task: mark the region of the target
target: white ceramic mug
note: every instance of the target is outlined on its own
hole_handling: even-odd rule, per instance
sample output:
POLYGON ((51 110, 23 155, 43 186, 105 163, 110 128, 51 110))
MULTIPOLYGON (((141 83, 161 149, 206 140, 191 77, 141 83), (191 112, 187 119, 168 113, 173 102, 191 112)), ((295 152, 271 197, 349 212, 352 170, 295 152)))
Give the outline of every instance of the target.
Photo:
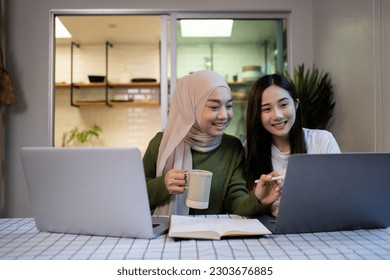
POLYGON ((187 192, 186 205, 191 208, 202 209, 206 209, 208 208, 210 192, 212 177, 213 173, 209 171, 203 170, 195 169, 188 172, 187 178, 187 186, 188 188, 187 192))

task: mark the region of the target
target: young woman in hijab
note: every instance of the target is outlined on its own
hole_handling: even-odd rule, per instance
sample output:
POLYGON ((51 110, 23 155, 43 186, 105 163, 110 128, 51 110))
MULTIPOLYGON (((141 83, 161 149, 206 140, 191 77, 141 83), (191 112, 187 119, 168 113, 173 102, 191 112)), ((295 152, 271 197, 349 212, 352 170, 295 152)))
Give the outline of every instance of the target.
POLYGON ((202 70, 179 79, 171 101, 167 125, 164 133, 159 132, 150 142, 143 159, 151 210, 160 215, 183 214, 215 214, 232 213, 247 216, 253 216, 268 212, 270 205, 266 203, 270 200, 269 196, 276 197, 280 195, 278 188, 265 196, 260 197, 257 191, 250 193, 246 187, 245 174, 245 158, 243 146, 238 138, 225 134, 225 130, 233 116, 231 91, 225 80, 217 73, 207 70, 202 70), (213 172, 208 209, 193 209, 186 206, 185 172, 192 169, 201 169, 213 172))
MULTIPOLYGON (((269 177, 269 174, 280 175, 285 175, 289 158, 291 154, 302 153, 314 154, 333 153, 340 153, 340 150, 335 139, 331 133, 325 130, 311 129, 303 128, 302 125, 299 102, 294 85, 289 82, 285 77, 277 74, 263 76, 252 85, 248 99, 246 124, 247 134, 246 146, 247 152, 247 158, 246 162, 247 172, 247 184, 250 190, 256 188, 266 193, 273 187, 269 183, 264 177, 269 177), (263 179, 255 185, 255 180, 262 177, 263 179)), ((278 211, 279 199, 274 196, 271 211, 274 216, 278 216, 278 211)), ((279 180, 278 185, 281 189, 283 181, 279 180)))

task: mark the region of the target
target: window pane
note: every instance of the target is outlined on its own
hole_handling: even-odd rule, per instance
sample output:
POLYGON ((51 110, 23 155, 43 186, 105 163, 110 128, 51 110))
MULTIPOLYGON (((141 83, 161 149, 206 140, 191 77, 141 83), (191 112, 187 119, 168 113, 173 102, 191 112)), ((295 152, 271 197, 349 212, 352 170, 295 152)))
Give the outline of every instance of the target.
MULTIPOLYGON (((244 141, 245 137, 245 119, 247 94, 250 87, 253 82, 262 75, 277 72, 284 72, 287 67, 286 24, 286 19, 234 19, 232 29, 231 36, 227 37, 209 37, 205 34, 194 37, 183 36, 183 23, 189 19, 183 19, 177 21, 177 77, 179 78, 192 72, 205 69, 216 71, 225 78, 232 90, 232 94, 234 99, 234 117, 226 132, 237 136, 244 141)), ((207 24, 208 29, 214 29, 213 24, 218 25, 218 19, 214 23, 207 19, 203 19, 207 24)), ((198 21, 195 26, 202 26, 198 21)))

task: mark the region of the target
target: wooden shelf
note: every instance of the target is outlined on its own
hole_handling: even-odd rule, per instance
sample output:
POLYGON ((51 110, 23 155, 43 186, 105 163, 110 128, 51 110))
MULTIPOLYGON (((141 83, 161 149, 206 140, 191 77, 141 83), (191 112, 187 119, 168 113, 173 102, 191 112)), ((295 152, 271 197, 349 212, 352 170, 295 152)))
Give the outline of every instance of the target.
POLYGON ((155 101, 111 101, 110 104, 116 106, 136 106, 134 107, 141 106, 160 106, 159 102, 155 101))
MULTIPOLYGON (((158 106, 161 104, 157 101, 143 100, 132 101, 124 100, 111 100, 106 102, 106 100, 75 100, 72 104, 77 107, 88 106, 149 106, 158 106)), ((136 89, 159 88, 161 83, 155 82, 136 82, 134 83, 109 83, 107 88, 121 88, 136 89)), ((73 88, 79 88, 77 89, 86 88, 106 88, 106 83, 102 82, 103 83, 73 83, 73 88)), ((54 85, 58 88, 71 88, 71 84, 63 83, 57 83, 54 85)))
POLYGON ((105 100, 94 100, 92 101, 75 101, 74 104, 76 106, 82 107, 87 106, 105 106, 107 105, 105 100))
POLYGON ((246 86, 252 84, 248 82, 243 82, 243 81, 241 82, 228 82, 228 85, 231 86, 246 86))
MULTIPOLYGON (((111 100, 113 101, 109 101, 108 105, 113 106, 127 106, 134 107, 143 106, 141 107, 148 106, 160 106, 159 102, 155 101, 125 101, 111 100)), ((73 105, 81 107, 92 106, 107 106, 106 101, 104 100, 93 100, 89 101, 89 100, 82 101, 78 100, 80 101, 75 101, 73 105)))
POLYGON ((109 83, 109 87, 116 87, 133 88, 158 88, 160 87, 160 83, 156 82, 137 82, 135 83, 109 83))
POLYGON ((70 84, 64 83, 55 83, 55 87, 60 88, 70 88, 70 84))
POLYGON ((248 103, 248 99, 233 99, 233 104, 247 104, 248 103))
MULTIPOLYGON (((138 82, 134 83, 108 83, 108 87, 119 88, 117 87, 132 88, 156 88, 160 87, 160 83, 156 82, 138 82)), ((105 87, 105 83, 104 82, 102 83, 74 83, 73 85, 80 88, 83 87, 87 88, 90 87, 105 87)), ((229 82, 228 85, 231 86, 246 86, 250 84, 247 82, 229 82)), ((66 83, 56 83, 55 86, 61 88, 70 87, 70 84, 66 83)))
MULTIPOLYGON (((158 88, 160 87, 160 83, 154 82, 137 82, 135 83, 109 83, 107 87, 114 88, 158 88)), ((106 87, 106 85, 103 81, 103 83, 74 83, 73 86, 79 88, 94 88, 92 87, 98 88, 102 88, 106 87)), ((69 87, 72 85, 65 83, 56 83, 55 86, 61 88, 69 87)))

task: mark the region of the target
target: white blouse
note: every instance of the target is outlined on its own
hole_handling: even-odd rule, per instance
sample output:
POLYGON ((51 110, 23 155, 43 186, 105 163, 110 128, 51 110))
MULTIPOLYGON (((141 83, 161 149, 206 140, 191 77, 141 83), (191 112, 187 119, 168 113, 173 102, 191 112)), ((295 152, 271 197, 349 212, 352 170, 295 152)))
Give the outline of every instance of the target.
MULTIPOLYGON (((320 154, 341 153, 340 149, 335 139, 332 134, 328 131, 324 130, 312 129, 308 129, 304 128, 304 133, 306 144, 308 154, 320 154)), ((288 161, 290 157, 290 152, 280 152, 273 144, 271 149, 272 153, 272 161, 273 169, 281 175, 285 175, 288 161)))

